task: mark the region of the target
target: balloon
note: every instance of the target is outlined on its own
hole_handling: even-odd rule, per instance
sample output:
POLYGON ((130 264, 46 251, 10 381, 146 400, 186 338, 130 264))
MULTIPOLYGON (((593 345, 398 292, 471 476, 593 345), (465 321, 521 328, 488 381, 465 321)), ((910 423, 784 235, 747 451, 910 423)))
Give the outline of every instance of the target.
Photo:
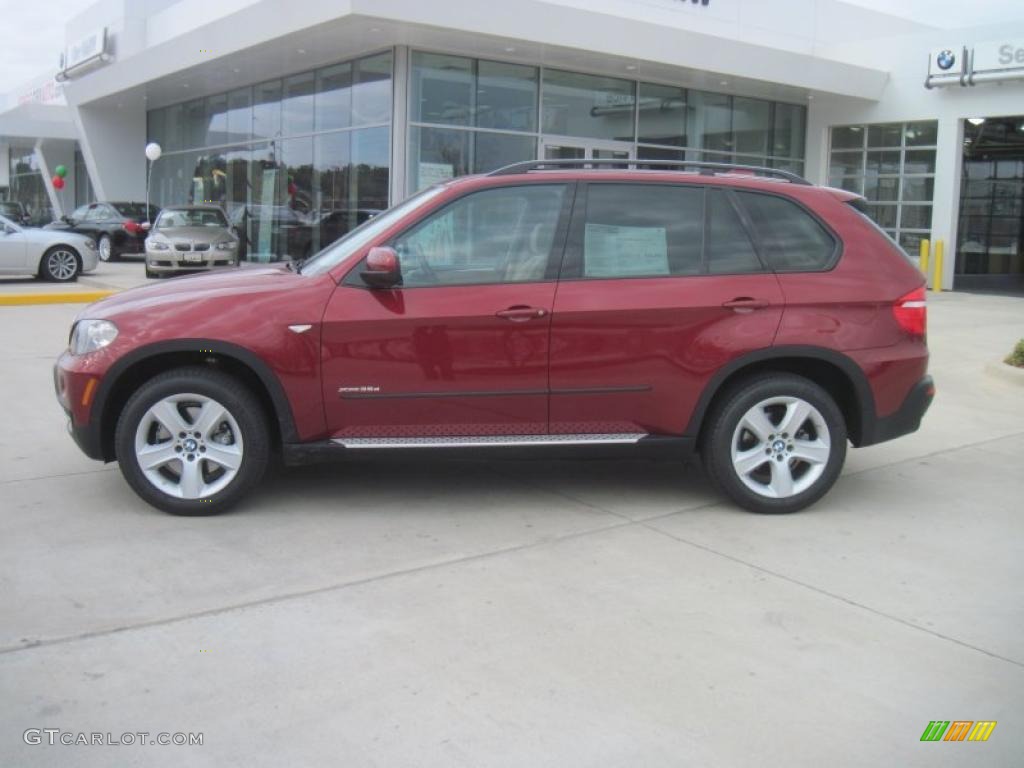
POLYGON ((55 190, 59 190, 63 189, 65 185, 64 179, 59 176, 55 175, 52 179, 52 184, 55 190))
POLYGON ((56 176, 62 179, 66 177, 67 173, 67 168, 62 164, 56 166, 55 171, 56 176))
POLYGON ((145 148, 145 156, 151 161, 156 161, 162 156, 162 147, 157 143, 153 142, 148 144, 145 148))

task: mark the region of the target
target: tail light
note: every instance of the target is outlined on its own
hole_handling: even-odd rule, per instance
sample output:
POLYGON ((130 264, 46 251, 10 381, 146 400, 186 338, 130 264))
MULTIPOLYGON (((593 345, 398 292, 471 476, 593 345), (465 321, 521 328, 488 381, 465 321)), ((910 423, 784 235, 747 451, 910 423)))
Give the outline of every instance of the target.
POLYGON ((926 336, 927 324, 926 289, 922 286, 897 299, 893 306, 893 314, 899 326, 907 333, 912 336, 922 337, 926 336))
POLYGON ((140 224, 134 221, 127 220, 123 222, 122 227, 126 232, 133 235, 137 235, 143 232, 143 230, 140 224))

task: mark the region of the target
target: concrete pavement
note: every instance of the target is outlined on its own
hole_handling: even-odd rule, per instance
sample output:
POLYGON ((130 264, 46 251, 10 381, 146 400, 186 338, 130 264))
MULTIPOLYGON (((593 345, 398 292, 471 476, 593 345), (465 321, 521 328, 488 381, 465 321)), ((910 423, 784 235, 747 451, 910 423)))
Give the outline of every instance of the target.
POLYGON ((49 365, 65 341, 74 306, 0 308, 0 340, 5 350, 0 402, 18 403, 0 444, 0 766, 158 765, 533 766, 1014 765, 1024 751, 1024 607, 1017 586, 1023 578, 1024 388, 983 372, 1024 334, 1024 300, 946 293, 930 301, 930 340, 939 395, 919 434, 850 454, 843 478, 822 502, 798 516, 762 517, 738 511, 712 492, 698 469, 653 462, 364 462, 280 472, 234 514, 200 521, 169 517, 138 502, 115 469, 85 460, 67 437, 49 382, 49 365), (21 739, 26 728, 59 728, 68 732, 202 731, 204 746, 28 746, 21 739), (921 733, 932 719, 1000 721, 988 743, 920 743, 921 733))

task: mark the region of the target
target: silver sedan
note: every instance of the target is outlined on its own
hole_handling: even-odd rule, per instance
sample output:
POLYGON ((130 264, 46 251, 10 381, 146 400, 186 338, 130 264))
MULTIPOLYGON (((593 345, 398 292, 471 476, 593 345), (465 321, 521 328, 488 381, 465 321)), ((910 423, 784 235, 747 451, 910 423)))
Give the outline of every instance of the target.
POLYGON ((238 265, 238 238, 231 232, 226 216, 220 207, 211 205, 193 205, 189 206, 171 206, 162 209, 146 240, 146 277, 155 277, 162 273, 210 269, 214 267, 238 265))
POLYGON ((39 229, 21 226, 4 216, 0 216, 0 275, 33 275, 55 282, 67 282, 76 280, 80 273, 94 271, 98 262, 96 242, 87 236, 67 231, 39 229))

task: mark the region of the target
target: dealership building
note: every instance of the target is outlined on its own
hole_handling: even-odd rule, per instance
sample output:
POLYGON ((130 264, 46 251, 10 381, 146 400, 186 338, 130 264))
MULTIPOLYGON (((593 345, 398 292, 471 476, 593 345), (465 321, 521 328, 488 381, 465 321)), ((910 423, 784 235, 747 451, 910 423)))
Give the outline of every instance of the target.
POLYGON ((67 23, 63 50, 53 50, 60 69, 0 98, 0 199, 21 200, 40 222, 95 200, 145 200, 162 205, 209 201, 220 204, 247 241, 250 259, 307 255, 419 188, 450 178, 533 158, 712 161, 774 167, 865 195, 873 219, 915 256, 922 238, 945 245, 942 284, 946 288, 1024 292, 1024 22, 950 31, 834 0, 541 0, 493 3, 476 0, 218 0, 101 0, 67 23), (150 165, 143 151, 149 141, 159 143, 163 154, 150 165), (51 182, 57 164, 68 170, 62 190, 51 182))

